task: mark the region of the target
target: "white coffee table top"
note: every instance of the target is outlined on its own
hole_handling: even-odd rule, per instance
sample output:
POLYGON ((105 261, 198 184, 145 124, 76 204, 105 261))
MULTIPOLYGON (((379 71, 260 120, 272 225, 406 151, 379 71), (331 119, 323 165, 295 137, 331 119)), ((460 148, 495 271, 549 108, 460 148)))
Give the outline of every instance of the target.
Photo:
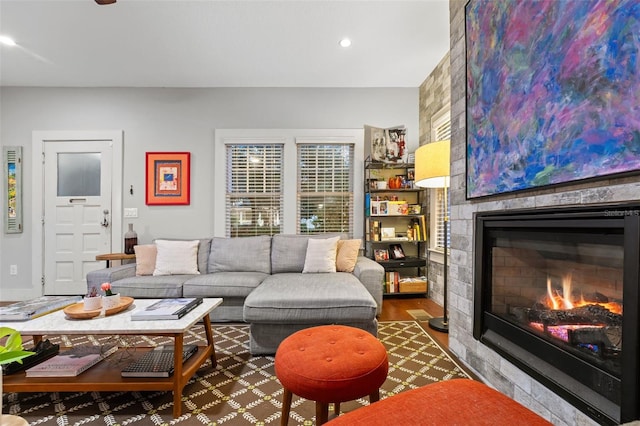
POLYGON ((61 309, 57 311, 28 321, 0 322, 0 326, 9 327, 19 331, 23 335, 87 334, 99 335, 110 334, 181 333, 188 329, 222 303, 223 299, 219 298, 204 298, 203 302, 182 318, 174 320, 131 321, 131 313, 137 310, 143 309, 160 299, 135 299, 132 305, 127 309, 116 314, 104 317, 96 317, 88 319, 72 319, 67 317, 61 309))

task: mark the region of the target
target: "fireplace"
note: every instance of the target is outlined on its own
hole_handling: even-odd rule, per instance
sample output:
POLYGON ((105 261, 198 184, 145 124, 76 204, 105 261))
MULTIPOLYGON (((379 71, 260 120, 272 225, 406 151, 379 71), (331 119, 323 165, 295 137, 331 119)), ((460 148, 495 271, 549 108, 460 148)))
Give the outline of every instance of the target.
POLYGON ((477 213, 475 217, 474 312, 474 337, 500 354, 601 424, 617 424, 639 418, 639 333, 640 205, 626 205, 520 211, 477 213))

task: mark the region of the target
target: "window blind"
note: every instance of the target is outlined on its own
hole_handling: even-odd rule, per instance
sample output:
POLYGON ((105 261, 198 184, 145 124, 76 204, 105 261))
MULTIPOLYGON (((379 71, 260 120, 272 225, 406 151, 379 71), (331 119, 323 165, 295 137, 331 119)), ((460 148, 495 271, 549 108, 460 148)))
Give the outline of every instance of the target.
POLYGON ((282 227, 283 205, 283 144, 233 144, 226 147, 227 158, 226 177, 226 236, 231 237, 237 237, 263 235, 271 235, 281 233, 282 227))
POLYGON ((353 214, 354 208, 353 195, 353 168, 354 144, 299 144, 297 149, 298 157, 297 220, 299 234, 311 233, 339 232, 353 236, 353 214))
MULTIPOLYGON (((446 188, 447 194, 447 209, 445 213, 444 198, 444 194, 445 188, 437 188, 434 189, 436 196, 436 211, 435 238, 436 236, 435 248, 444 250, 445 244, 444 225, 443 221, 445 214, 448 218, 450 215, 449 188, 446 188)), ((450 247, 450 222, 448 225, 446 239, 447 237, 447 247, 450 247)))
MULTIPOLYGON (((445 214, 448 218, 450 214, 450 199, 449 188, 437 188, 432 190, 436 197, 435 210, 435 235, 436 237, 435 248, 444 250, 445 244, 444 226, 443 222, 445 214), (444 191, 447 190, 447 205, 445 211, 444 200, 444 191)), ((450 140, 451 136, 451 127, 450 110, 443 113, 439 114, 438 118, 432 121, 433 131, 435 141, 446 140, 450 140)), ((447 242, 447 247, 450 247, 450 222, 446 234, 447 242)))

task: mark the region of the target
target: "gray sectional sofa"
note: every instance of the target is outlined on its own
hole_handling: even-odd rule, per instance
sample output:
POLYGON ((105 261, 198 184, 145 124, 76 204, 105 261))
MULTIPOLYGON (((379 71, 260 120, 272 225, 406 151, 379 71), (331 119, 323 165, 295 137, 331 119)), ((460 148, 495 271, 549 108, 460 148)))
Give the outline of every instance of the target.
POLYGON ((135 263, 93 271, 87 274, 88 290, 110 281, 113 291, 132 298, 209 297, 223 298, 223 303, 213 311, 211 317, 214 322, 245 322, 250 324, 250 350, 252 354, 273 354, 282 340, 294 332, 304 328, 325 324, 340 324, 354 326, 377 335, 377 314, 381 312, 384 270, 379 264, 363 256, 358 257, 353 272, 317 273, 303 273, 308 242, 309 238, 329 238, 330 234, 308 235, 279 235, 236 238, 208 238, 199 240, 197 252, 197 265, 199 274, 179 275, 151 275, 137 276, 135 263))

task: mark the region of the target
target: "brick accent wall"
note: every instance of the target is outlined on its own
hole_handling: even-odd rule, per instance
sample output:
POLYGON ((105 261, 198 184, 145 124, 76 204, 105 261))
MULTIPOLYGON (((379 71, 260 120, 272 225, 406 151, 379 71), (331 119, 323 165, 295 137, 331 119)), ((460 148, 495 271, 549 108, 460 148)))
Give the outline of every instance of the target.
POLYGON ((450 50, 452 125, 451 210, 451 255, 448 291, 450 326, 449 340, 450 348, 464 363, 472 368, 484 381, 558 425, 596 425, 594 421, 491 350, 473 337, 473 212, 557 206, 583 205, 622 202, 640 199, 640 178, 606 179, 588 183, 581 183, 564 187, 491 197, 486 199, 468 201, 465 197, 465 150, 466 146, 465 107, 466 62, 465 53, 465 25, 464 7, 468 0, 450 0, 450 25, 451 45, 450 50))
MULTIPOLYGON (((444 108, 450 106, 451 96, 450 57, 450 53, 447 53, 436 67, 420 86, 419 91, 419 140, 420 146, 432 141, 432 125, 431 120, 433 116, 444 108)), ((441 304, 443 303, 443 288, 444 284, 443 277, 443 262, 438 262, 428 261, 427 266, 428 293, 430 298, 441 304)), ((425 206, 429 206, 429 196, 425 196, 425 206)), ((428 216, 426 221, 430 222, 430 217, 428 216)), ((429 191, 425 190, 427 195, 429 191)), ((428 208, 424 209, 428 212, 428 208)))
POLYGON ((420 86, 419 91, 419 144, 423 145, 431 141, 431 117, 442 109, 450 104, 451 96, 450 59, 450 53, 447 53, 436 67, 420 86))

